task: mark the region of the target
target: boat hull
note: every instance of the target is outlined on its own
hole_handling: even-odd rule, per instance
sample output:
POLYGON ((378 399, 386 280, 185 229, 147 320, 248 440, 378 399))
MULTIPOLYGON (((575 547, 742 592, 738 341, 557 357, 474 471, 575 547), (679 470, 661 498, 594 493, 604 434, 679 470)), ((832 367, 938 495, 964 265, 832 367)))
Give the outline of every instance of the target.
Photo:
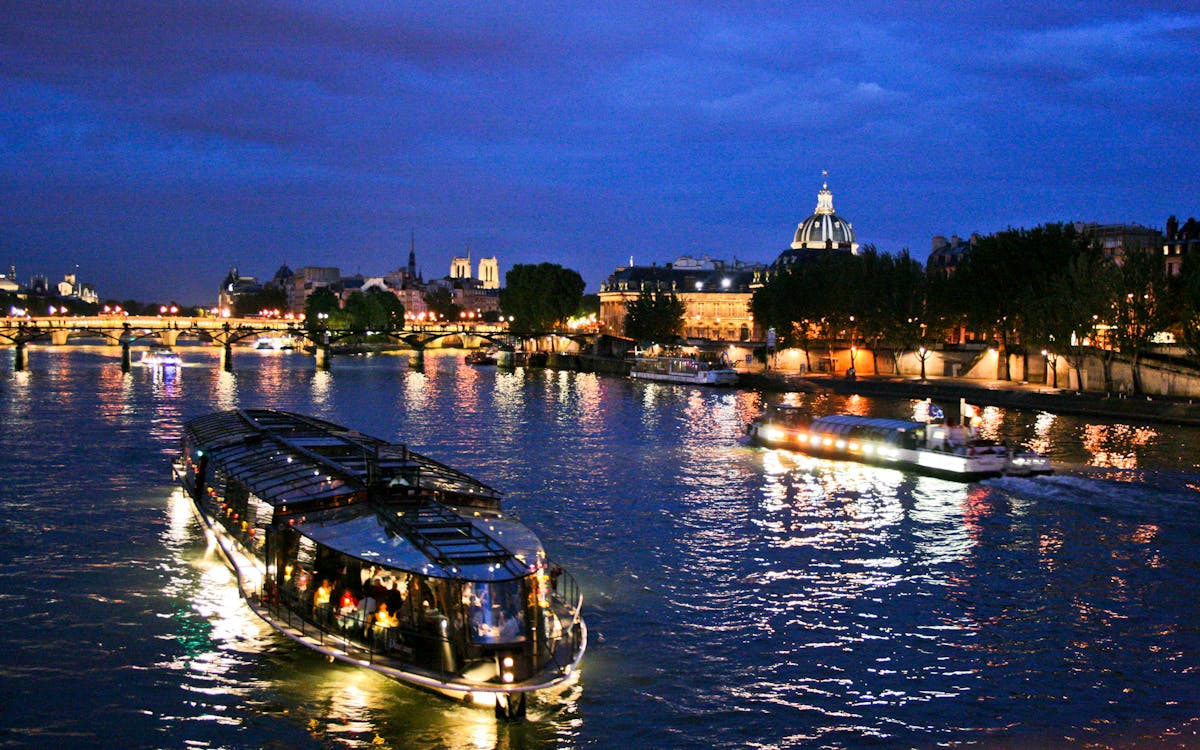
POLYGON ((635 371, 630 374, 634 379, 695 385, 720 386, 735 386, 740 381, 736 371, 719 371, 706 371, 691 375, 667 373, 643 372, 635 371))

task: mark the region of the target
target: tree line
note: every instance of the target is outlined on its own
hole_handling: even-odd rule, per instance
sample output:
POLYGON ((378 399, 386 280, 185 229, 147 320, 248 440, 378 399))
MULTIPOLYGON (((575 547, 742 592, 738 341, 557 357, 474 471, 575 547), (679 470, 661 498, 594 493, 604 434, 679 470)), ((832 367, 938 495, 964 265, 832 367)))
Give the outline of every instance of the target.
POLYGON ((866 349, 873 356, 885 348, 896 357, 909 350, 922 355, 957 329, 977 333, 1001 352, 1002 377, 1008 380, 1008 354, 1042 353, 1051 361, 1064 356, 1078 369, 1089 350, 1101 355, 1108 390, 1112 388, 1111 363, 1119 353, 1133 364, 1135 392, 1141 390, 1137 366, 1158 333, 1171 330, 1188 349, 1193 360, 1200 364, 1200 258, 1185 257, 1181 275, 1169 276, 1158 253, 1137 251, 1120 258, 1106 257, 1100 244, 1070 224, 1047 224, 1031 229, 1011 229, 978 239, 952 273, 928 272, 905 251, 893 256, 868 246, 858 255, 819 252, 776 273, 754 296, 751 310, 762 327, 774 327, 783 345, 806 350, 845 344, 866 349))
MULTIPOLYGON (((581 311, 585 284, 579 273, 556 264, 541 263, 536 265, 518 264, 506 273, 506 285, 500 292, 499 311, 485 312, 480 318, 486 322, 495 322, 502 316, 508 320, 513 331, 552 331, 581 311)), ((405 310, 397 295, 373 286, 365 291, 353 291, 344 301, 330 288, 319 288, 309 295, 305 309, 305 325, 311 330, 325 329, 343 331, 379 332, 399 329, 405 327, 405 310)), ((451 289, 436 286, 422 294, 425 307, 439 319, 451 323, 459 321, 462 308, 455 303, 451 289)), ((257 310, 261 300, 247 301, 247 309, 257 310)))

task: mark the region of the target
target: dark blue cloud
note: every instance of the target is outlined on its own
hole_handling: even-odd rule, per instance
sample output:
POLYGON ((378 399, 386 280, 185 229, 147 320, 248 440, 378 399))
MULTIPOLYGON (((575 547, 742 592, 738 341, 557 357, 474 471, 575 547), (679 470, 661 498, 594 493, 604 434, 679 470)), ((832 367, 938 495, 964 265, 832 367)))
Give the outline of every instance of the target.
POLYGON ((591 9, 546 3, 242 2, 120 2, 10 4, 0 31, 0 223, 0 267, 56 277, 75 268, 104 294, 208 302, 228 266, 267 276, 280 265, 338 265, 345 271, 383 273, 404 263, 412 230, 426 274, 443 274, 454 254, 498 254, 502 265, 549 260, 580 269, 592 288, 619 263, 665 261, 686 253, 769 261, 789 242, 795 225, 813 210, 822 169, 828 169, 838 211, 854 222, 860 240, 892 252, 908 246, 922 256, 933 234, 982 232, 1059 220, 1129 221, 1161 226, 1168 214, 1192 215, 1198 127, 1191 109, 1200 85, 1200 13, 1166 3, 1073 2, 1042 8, 985 3, 614 3, 591 9))

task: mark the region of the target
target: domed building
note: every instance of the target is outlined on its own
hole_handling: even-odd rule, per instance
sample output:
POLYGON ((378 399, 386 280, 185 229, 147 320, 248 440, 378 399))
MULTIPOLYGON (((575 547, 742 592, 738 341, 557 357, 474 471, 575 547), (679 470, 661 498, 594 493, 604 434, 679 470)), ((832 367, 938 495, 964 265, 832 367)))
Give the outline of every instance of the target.
POLYGON ((768 269, 756 275, 754 286, 762 286, 772 275, 789 267, 795 262, 810 258, 822 251, 846 252, 856 255, 860 245, 856 242, 852 224, 834 211, 832 193, 825 182, 819 192, 816 209, 814 213, 798 225, 793 241, 788 249, 781 253, 768 269))
POLYGON ((852 224, 834 212, 832 192, 828 188, 828 184, 824 183, 818 195, 817 207, 813 214, 799 224, 789 251, 785 251, 780 257, 781 261, 790 255, 799 255, 806 250, 841 250, 856 254, 859 246, 856 242, 852 224))

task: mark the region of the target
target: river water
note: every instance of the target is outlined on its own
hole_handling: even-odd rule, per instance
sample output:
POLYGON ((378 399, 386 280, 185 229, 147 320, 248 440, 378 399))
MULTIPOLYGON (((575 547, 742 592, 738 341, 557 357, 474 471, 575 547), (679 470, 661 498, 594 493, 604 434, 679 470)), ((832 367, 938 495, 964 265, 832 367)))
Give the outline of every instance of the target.
MULTIPOLYGON (((335 359, 330 373, 301 353, 238 352, 233 374, 219 370, 216 349, 182 347, 185 366, 173 374, 139 367, 122 375, 115 349, 30 348, 27 372, 13 373, 13 350, 0 351, 0 747, 337 748, 578 748, 1200 747, 1200 430, 987 410, 983 431, 1049 451, 1060 469, 1052 478, 990 480, 969 485, 746 447, 743 425, 765 406, 759 393, 650 384, 591 374, 468 367, 457 352, 430 354, 418 372, 401 355, 335 359), (591 640, 578 686, 555 704, 535 703, 528 722, 511 724, 313 654, 273 634, 240 604, 228 573, 208 549, 168 471, 183 419, 234 407, 273 407, 301 411, 411 446, 502 489, 507 506, 533 528, 582 586, 591 640)), ((913 401, 827 396, 797 396, 816 411, 911 416, 913 401)))

